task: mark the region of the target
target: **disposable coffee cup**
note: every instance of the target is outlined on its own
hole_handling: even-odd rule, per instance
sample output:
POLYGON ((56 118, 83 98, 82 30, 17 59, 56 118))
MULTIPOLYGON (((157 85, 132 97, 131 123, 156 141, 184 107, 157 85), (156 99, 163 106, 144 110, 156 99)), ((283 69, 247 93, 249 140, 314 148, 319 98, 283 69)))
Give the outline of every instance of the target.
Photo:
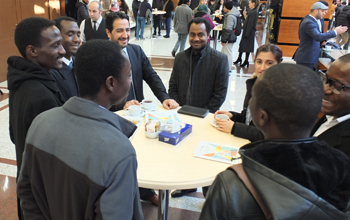
POLYGON ((229 116, 228 116, 225 114, 218 114, 214 117, 217 119, 229 120, 229 116))
POLYGON ((131 117, 132 116, 139 116, 141 113, 141 106, 137 105, 133 105, 128 107, 128 111, 131 117))
POLYGON ((157 8, 154 9, 156 13, 158 10, 157 8))
POLYGON ((142 103, 143 108, 147 110, 152 109, 154 108, 154 104, 152 100, 143 100, 142 103))

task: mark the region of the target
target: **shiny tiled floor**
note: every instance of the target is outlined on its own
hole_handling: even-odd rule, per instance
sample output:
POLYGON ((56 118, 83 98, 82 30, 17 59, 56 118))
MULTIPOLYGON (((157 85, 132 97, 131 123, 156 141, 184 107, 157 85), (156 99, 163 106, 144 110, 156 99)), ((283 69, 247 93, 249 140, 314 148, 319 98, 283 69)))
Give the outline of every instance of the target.
MULTIPOLYGON (((10 142, 8 127, 9 122, 7 82, 0 82, 0 88, 5 94, 0 97, 0 188, 0 219, 17 219, 15 188, 16 162, 15 151, 14 145, 10 142)), ((168 83, 172 69, 174 59, 171 55, 171 50, 177 39, 177 34, 171 31, 171 38, 167 39, 160 37, 138 41, 132 38, 130 42, 141 46, 150 60, 152 65, 161 78, 165 86, 168 87, 168 83)), ((254 71, 254 66, 251 57, 250 61, 251 65, 247 68, 233 67, 230 77, 229 88, 227 95, 226 100, 221 108, 225 110, 241 111, 244 97, 246 91, 245 82, 251 76, 254 71)), ((201 208, 204 202, 204 198, 199 187, 198 192, 190 194, 181 198, 170 199, 170 208, 169 219, 180 219, 184 220, 191 219, 198 219, 201 208)), ((156 219, 157 213, 157 208, 149 203, 142 202, 144 215, 146 220, 156 219)), ((145 85, 145 97, 151 99, 160 104, 146 84, 145 85)), ((256 34, 257 40, 255 48, 261 44, 261 39, 264 39, 264 32, 258 31, 256 34)), ((236 44, 234 44, 234 51, 238 51, 238 43, 240 39, 238 39, 236 44)), ((145 37, 150 33, 149 29, 145 31, 145 37)), ((218 44, 218 50, 221 50, 221 44, 218 44)), ((233 58, 234 60, 238 57, 236 53, 233 58)), ((290 58, 284 58, 284 60, 290 60, 290 58)))

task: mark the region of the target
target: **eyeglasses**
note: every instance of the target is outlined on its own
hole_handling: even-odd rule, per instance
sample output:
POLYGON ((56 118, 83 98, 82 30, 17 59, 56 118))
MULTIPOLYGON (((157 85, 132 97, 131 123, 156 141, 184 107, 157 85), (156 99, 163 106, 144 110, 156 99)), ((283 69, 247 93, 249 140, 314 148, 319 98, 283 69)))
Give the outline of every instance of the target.
POLYGON ((338 81, 331 79, 328 78, 327 74, 321 71, 319 71, 319 74, 322 81, 324 85, 329 84, 329 86, 332 92, 336 94, 340 94, 345 88, 350 88, 350 85, 345 85, 341 83, 338 81))

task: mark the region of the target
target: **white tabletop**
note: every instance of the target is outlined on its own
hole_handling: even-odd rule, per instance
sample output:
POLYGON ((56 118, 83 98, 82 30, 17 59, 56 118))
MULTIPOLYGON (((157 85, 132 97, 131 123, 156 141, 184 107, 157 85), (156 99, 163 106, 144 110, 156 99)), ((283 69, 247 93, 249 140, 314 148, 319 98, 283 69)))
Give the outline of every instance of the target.
POLYGON ((166 11, 154 11, 151 13, 157 15, 162 14, 166 14, 166 11))
MULTIPOLYGON (((194 188, 211 185, 217 174, 226 169, 230 164, 193 157, 194 151, 201 140, 229 146, 240 147, 250 142, 248 140, 235 137, 233 135, 221 132, 215 129, 211 124, 213 118, 213 114, 208 114, 205 119, 196 117, 179 114, 181 118, 184 122, 192 125, 192 133, 183 140, 176 146, 158 141, 158 139, 150 139, 145 136, 144 127, 144 122, 137 130, 131 142, 136 150, 138 165, 137 175, 138 177, 138 183, 140 187, 168 190, 171 189, 181 189, 194 188)), ((117 114, 123 115, 125 111, 119 111, 117 114)), ((161 106, 157 110, 164 110, 161 106)))

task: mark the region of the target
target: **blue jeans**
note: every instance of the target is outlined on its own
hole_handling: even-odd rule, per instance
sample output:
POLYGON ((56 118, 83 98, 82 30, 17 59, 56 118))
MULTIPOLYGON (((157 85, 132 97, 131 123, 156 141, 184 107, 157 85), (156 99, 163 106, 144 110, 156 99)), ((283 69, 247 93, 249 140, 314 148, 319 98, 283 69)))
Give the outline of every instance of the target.
POLYGON ((171 17, 170 18, 166 18, 166 36, 170 36, 171 21, 172 20, 171 17))
POLYGON ((180 45, 180 52, 184 50, 186 43, 186 41, 188 34, 182 34, 178 33, 178 39, 173 49, 174 52, 176 53, 180 45))
POLYGON ((141 39, 144 39, 143 35, 144 33, 145 25, 145 21, 146 23, 145 17, 137 17, 137 22, 136 35, 136 39, 139 39, 139 35, 141 39), (141 34, 139 34, 140 28, 141 30, 141 34))

